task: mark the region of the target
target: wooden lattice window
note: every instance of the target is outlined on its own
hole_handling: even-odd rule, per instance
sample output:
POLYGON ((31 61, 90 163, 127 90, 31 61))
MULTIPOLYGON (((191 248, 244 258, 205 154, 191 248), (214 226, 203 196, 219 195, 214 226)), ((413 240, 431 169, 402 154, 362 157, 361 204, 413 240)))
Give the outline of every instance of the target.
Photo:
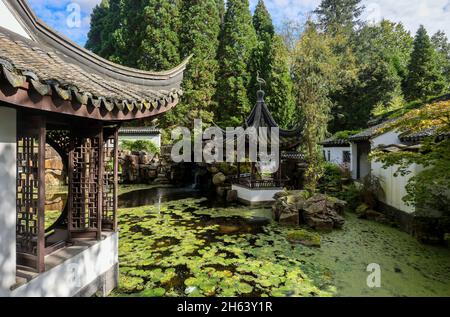
POLYGON ((104 162, 103 193, 102 226, 102 230, 116 231, 117 226, 116 222, 117 206, 118 173, 118 136, 117 129, 114 129, 109 137, 105 138, 103 155, 104 157, 104 162))
POLYGON ((343 151, 343 163, 351 163, 351 152, 349 151, 343 151))
POLYGON ((99 136, 82 138, 77 139, 77 144, 70 153, 69 158, 69 213, 68 218, 69 228, 69 234, 71 239, 84 238, 92 238, 101 239, 101 233, 102 186, 103 178, 103 147, 102 132, 99 136))
POLYGON ((27 127, 19 126, 17 136, 17 188, 16 206, 17 210, 16 229, 17 264, 22 267, 29 268, 38 272, 43 272, 45 269, 44 259, 45 255, 45 137, 45 123, 43 119, 34 117, 26 120, 27 127))

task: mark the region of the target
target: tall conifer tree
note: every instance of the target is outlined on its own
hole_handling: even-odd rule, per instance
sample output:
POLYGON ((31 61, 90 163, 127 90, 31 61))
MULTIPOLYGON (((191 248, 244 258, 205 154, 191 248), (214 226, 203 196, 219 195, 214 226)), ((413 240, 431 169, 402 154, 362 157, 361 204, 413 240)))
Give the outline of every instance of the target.
POLYGON ((216 78, 218 70, 218 63, 216 57, 218 49, 221 20, 219 9, 217 5, 217 0, 191 0, 184 3, 182 7, 181 14, 182 20, 180 36, 181 37, 180 50, 183 57, 193 55, 186 72, 183 87, 185 91, 182 104, 174 111, 183 116, 189 112, 189 119, 200 118, 207 122, 213 121, 214 104, 213 100, 216 90, 216 78))
POLYGON ((446 35, 444 31, 438 31, 432 36, 431 40, 434 46, 438 53, 439 57, 439 64, 446 79, 447 89, 450 88, 450 44, 446 35))
POLYGON ((422 99, 442 93, 445 86, 445 80, 439 65, 439 59, 436 51, 432 44, 430 39, 424 26, 420 26, 414 41, 414 49, 411 56, 411 60, 408 69, 408 76, 406 80, 405 91, 405 95, 408 100, 422 99))
POLYGON ((143 18, 141 22, 144 27, 143 32, 144 36, 139 50, 141 55, 138 61, 138 67, 142 69, 159 71, 169 69, 180 63, 179 45, 180 15, 181 0, 147 0, 144 10, 143 18))
POLYGON ((86 44, 86 48, 103 57, 114 62, 121 63, 123 62, 121 51, 121 21, 122 17, 121 13, 122 11, 121 0, 102 0, 102 2, 95 7, 91 16, 91 28, 88 34, 88 39, 86 44))
POLYGON ((344 29, 348 32, 351 32, 355 25, 359 23, 359 18, 362 13, 364 8, 361 4, 361 0, 323 0, 319 6, 314 12, 318 17, 318 22, 321 29, 332 34, 333 34, 344 29))
POLYGON ((260 76, 267 81, 270 75, 272 62, 271 57, 272 45, 273 37, 275 33, 275 29, 270 15, 263 0, 259 0, 253 16, 253 24, 256 32, 258 43, 253 53, 252 59, 251 70, 252 76, 251 87, 249 91, 249 99, 253 105, 256 100, 256 92, 259 86, 256 80, 257 74, 259 71, 260 76))
POLYGON ((218 108, 216 112, 221 123, 232 125, 232 126, 241 124, 244 117, 248 114, 251 109, 251 105, 247 95, 251 82, 252 75, 250 66, 253 52, 257 44, 257 37, 252 22, 252 17, 250 12, 248 0, 227 0, 227 9, 224 20, 224 26, 222 31, 218 57, 220 68, 217 94, 218 108))
POLYGON ((279 35, 274 35, 271 48, 269 55, 271 61, 270 70, 267 80, 268 85, 267 90, 267 96, 266 100, 270 110, 274 118, 281 127, 286 128, 291 128, 296 125, 299 118, 297 108, 294 101, 293 92, 293 86, 289 68, 290 56, 287 48, 282 37, 279 35))

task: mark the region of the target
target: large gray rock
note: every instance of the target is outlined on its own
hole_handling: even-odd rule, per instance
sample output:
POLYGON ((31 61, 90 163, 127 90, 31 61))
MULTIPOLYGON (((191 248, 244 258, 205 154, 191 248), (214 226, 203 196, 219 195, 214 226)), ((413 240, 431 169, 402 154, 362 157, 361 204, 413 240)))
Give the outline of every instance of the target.
POLYGON ((235 190, 230 190, 227 192, 227 196, 226 201, 229 203, 233 203, 238 201, 238 192, 235 190))
POLYGON ((307 191, 297 191, 293 192, 286 192, 275 195, 276 201, 273 207, 274 218, 281 223, 297 225, 302 221, 308 226, 314 229, 322 231, 329 231, 335 228, 342 228, 345 222, 344 218, 342 216, 346 202, 340 200, 326 195, 318 194, 311 197, 307 191))

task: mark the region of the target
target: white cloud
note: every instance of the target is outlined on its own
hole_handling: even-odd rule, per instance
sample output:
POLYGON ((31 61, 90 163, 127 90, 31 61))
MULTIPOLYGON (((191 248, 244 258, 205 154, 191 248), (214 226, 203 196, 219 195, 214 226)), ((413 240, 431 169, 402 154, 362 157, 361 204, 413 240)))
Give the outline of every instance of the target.
POLYGON ((408 30, 409 30, 414 34, 422 23, 425 26, 429 33, 429 35, 443 29, 450 38, 450 0, 398 0, 394 1, 390 0, 365 0, 364 3, 366 6, 372 3, 379 5, 381 12, 381 17, 397 22, 402 22, 408 30))
MULTIPOLYGON (((371 20, 385 18, 397 22, 402 22, 408 30, 410 30, 413 35, 417 30, 421 23, 426 27, 430 34, 432 34, 439 30, 444 30, 450 38, 450 0, 362 0, 368 11, 362 16, 371 20)), ((265 0, 266 4, 277 25, 284 20, 289 19, 302 19, 309 14, 320 4, 321 0, 265 0)), ((250 0, 252 9, 255 7, 258 0, 250 0)))
POLYGON ((83 46, 86 41, 90 26, 90 16, 93 9, 101 0, 44 0, 28 0, 29 3, 33 9, 37 16, 53 28, 83 46), (79 4, 81 11, 81 27, 70 27, 67 21, 70 13, 67 9, 69 4, 74 3, 79 4))

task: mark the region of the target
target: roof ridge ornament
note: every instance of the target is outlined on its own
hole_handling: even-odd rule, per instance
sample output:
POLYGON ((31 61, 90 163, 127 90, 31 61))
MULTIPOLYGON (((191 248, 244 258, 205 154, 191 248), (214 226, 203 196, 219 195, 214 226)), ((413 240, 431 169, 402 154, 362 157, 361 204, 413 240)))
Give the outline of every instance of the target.
POLYGON ((264 79, 260 77, 260 72, 258 69, 257 73, 257 77, 256 79, 259 84, 259 89, 257 93, 257 101, 259 102, 263 102, 264 100, 265 93, 263 89, 262 90, 262 85, 267 85, 267 83, 264 79))

